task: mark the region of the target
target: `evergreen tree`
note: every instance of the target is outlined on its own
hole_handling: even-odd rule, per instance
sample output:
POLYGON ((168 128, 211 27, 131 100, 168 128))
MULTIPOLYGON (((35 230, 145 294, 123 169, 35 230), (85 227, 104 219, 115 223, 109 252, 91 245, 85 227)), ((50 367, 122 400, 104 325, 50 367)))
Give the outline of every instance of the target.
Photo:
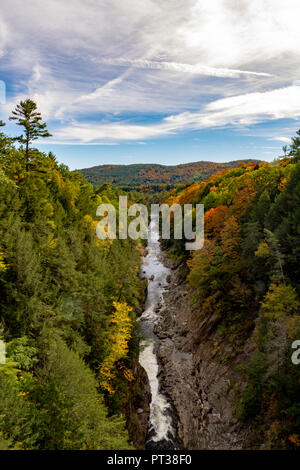
POLYGON ((29 151, 29 146, 32 141, 36 140, 40 137, 44 138, 52 136, 47 129, 47 124, 42 122, 42 118, 41 114, 37 110, 37 104, 30 99, 26 99, 25 101, 21 101, 12 112, 12 116, 8 119, 17 121, 16 124, 24 127, 25 135, 18 136, 14 139, 23 144, 25 144, 26 172, 28 172, 30 160, 29 151))
POLYGON ((292 138, 292 143, 290 147, 289 155, 295 158, 295 159, 297 162, 300 158, 300 129, 295 133, 297 134, 296 136, 292 138))

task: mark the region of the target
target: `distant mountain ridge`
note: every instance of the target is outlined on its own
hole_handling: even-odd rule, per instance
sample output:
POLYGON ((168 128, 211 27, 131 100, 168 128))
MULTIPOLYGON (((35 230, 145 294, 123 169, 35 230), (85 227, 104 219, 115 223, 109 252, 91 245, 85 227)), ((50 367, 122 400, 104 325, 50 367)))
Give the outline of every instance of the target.
POLYGON ((239 160, 221 163, 206 161, 193 162, 170 166, 158 164, 141 164, 119 165, 108 165, 110 164, 96 166, 79 170, 84 174, 88 181, 97 186, 107 183, 114 183, 120 185, 131 185, 135 186, 144 185, 153 185, 162 184, 173 185, 183 183, 190 181, 198 181, 205 180, 212 175, 222 170, 235 168, 240 164, 253 164, 260 163, 260 160, 248 159, 244 160, 239 160))

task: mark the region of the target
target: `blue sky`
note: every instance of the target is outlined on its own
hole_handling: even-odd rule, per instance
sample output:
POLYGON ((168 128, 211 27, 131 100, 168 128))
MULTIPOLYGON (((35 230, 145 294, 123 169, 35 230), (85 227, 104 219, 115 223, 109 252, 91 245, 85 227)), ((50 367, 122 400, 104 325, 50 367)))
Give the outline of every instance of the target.
POLYGON ((6 104, 0 104, 0 118, 7 122, 7 132, 15 136, 19 131, 14 124, 8 122, 9 114, 19 100, 30 97, 36 100, 53 137, 37 144, 41 150, 54 152, 59 160, 74 169, 109 163, 156 163, 173 164, 202 160, 224 161, 247 158, 271 160, 281 154, 281 149, 300 126, 300 2, 296 0, 209 0, 122 0, 74 0, 70 2, 63 0, 11 0, 0 7, 0 78, 6 85, 6 104))

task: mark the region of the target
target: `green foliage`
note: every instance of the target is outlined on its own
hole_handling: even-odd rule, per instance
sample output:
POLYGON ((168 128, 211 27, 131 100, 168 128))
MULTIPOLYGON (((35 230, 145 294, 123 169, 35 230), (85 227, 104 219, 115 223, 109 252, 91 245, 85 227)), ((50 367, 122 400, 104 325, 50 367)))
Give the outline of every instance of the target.
POLYGON ((7 355, 13 362, 17 364, 19 368, 26 371, 30 371, 38 362, 38 349, 35 345, 34 341, 29 339, 29 338, 25 336, 20 338, 17 338, 8 343, 6 347, 7 355))
POLYGON ((110 419, 106 418, 107 411, 102 398, 97 391, 98 384, 92 372, 76 352, 71 351, 59 336, 52 332, 52 337, 44 341, 44 364, 39 373, 39 377, 44 385, 34 390, 33 397, 39 405, 39 409, 46 409, 47 411, 43 417, 43 425, 39 433, 38 448, 57 449, 124 449, 128 448, 126 431, 122 420, 114 418, 110 419))
POLYGON ((239 418, 244 422, 252 420, 262 419, 265 410, 271 409, 271 418, 276 424, 272 432, 272 439, 276 442, 276 446, 280 448, 290 447, 292 441, 296 444, 300 426, 300 409, 299 402, 300 380, 300 371, 291 363, 291 342, 297 338, 300 331, 299 301, 295 290, 292 286, 283 284, 272 284, 261 303, 261 308, 256 323, 256 328, 253 335, 256 345, 256 350, 249 364, 240 368, 247 378, 247 385, 242 394, 238 409, 239 418), (289 437, 294 436, 294 440, 289 437))
MULTIPOLYGON (((110 321, 114 302, 126 303, 132 311, 132 328, 128 339, 130 347, 126 360, 126 367, 130 369, 137 340, 135 317, 143 287, 139 279, 140 254, 138 243, 131 240, 100 241, 96 235, 96 208, 102 202, 110 202, 117 208, 120 190, 107 185, 95 191, 79 172, 71 172, 65 165, 59 165, 52 153, 45 154, 31 148, 29 161, 22 146, 18 149, 13 146, 11 139, 0 133, 0 306, 3 335, 7 348, 7 364, 0 366, 0 448, 43 449, 130 449, 124 420, 121 416, 126 398, 126 374, 117 375, 114 383, 115 401, 112 407, 100 385, 99 369, 111 350, 107 341, 113 329, 110 321)), ((40 121, 40 116, 32 106, 24 118, 29 120, 28 128, 23 121, 29 142, 46 129, 40 121)), ((128 194, 128 199, 135 203, 140 196, 128 194)))
POLYGON ((31 376, 19 375, 13 370, 7 366, 6 367, 0 366, 0 438, 0 442, 6 449, 25 448, 35 448, 34 421, 37 410, 27 399, 27 388, 32 380, 31 376))
POLYGON ((238 407, 238 417, 241 421, 246 422, 252 419, 253 421, 258 416, 261 411, 262 405, 262 394, 263 386, 262 379, 266 371, 266 354, 258 351, 247 366, 240 366, 239 369, 247 378, 247 385, 242 395, 242 399, 238 407))

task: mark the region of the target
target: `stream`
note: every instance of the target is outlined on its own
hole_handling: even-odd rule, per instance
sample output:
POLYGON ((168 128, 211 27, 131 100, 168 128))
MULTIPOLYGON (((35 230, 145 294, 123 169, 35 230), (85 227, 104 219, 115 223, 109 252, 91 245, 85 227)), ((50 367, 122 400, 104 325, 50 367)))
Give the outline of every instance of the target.
POLYGON ((140 344, 139 362, 146 372, 148 376, 152 396, 150 406, 150 413, 146 445, 146 449, 154 449, 167 450, 176 448, 175 439, 175 430, 173 426, 171 411, 171 406, 166 396, 160 392, 160 386, 158 377, 159 367, 156 352, 159 341, 154 332, 154 325, 159 318, 161 306, 163 305, 163 293, 167 285, 167 278, 171 271, 161 262, 161 250, 159 240, 159 222, 158 217, 152 215, 148 230, 148 239, 147 254, 143 260, 142 273, 148 281, 148 288, 144 311, 140 318, 140 328, 143 339, 140 344))

